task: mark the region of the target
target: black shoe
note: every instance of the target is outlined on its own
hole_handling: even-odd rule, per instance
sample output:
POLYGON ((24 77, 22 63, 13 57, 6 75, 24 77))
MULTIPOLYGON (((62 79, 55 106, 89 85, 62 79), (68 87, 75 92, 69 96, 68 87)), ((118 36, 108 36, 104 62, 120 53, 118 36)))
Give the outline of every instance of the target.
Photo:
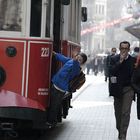
POLYGON ((126 138, 119 138, 119 140, 126 140, 126 138))
POLYGON ((126 136, 124 135, 120 135, 119 133, 118 138, 120 140, 126 140, 126 136))
POLYGON ((66 119, 66 115, 63 115, 63 118, 66 119))
POLYGON ((74 107, 70 105, 69 108, 73 108, 74 107))

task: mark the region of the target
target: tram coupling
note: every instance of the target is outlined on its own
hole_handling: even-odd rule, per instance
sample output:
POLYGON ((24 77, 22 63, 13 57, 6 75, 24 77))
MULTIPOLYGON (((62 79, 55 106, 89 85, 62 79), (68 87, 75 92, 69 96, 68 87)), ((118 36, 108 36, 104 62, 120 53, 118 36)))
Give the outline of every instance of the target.
POLYGON ((13 137, 14 138, 18 137, 18 133, 14 130, 14 123, 7 122, 4 122, 0 123, 0 130, 2 130, 6 136, 13 137))

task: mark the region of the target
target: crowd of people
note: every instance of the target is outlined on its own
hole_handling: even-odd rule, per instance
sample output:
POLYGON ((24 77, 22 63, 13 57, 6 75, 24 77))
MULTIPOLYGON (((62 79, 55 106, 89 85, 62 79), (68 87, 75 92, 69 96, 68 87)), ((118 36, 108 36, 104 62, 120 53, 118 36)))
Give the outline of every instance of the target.
POLYGON ((104 63, 105 59, 105 55, 104 57, 96 55, 95 57, 91 58, 89 54, 88 56, 88 60, 86 64, 86 73, 87 75, 91 73, 90 72, 95 74, 93 75, 97 75, 99 72, 103 73, 105 69, 105 61, 104 63))
POLYGON ((117 54, 117 49, 116 47, 112 47, 110 53, 106 56, 102 57, 96 56, 92 59, 89 59, 87 65, 86 64, 87 73, 88 75, 90 71, 96 75, 100 72, 104 72, 106 83, 108 80, 108 88, 109 96, 113 96, 114 102, 114 113, 116 121, 116 128, 118 131, 118 139, 121 140, 126 140, 128 125, 129 127, 131 108, 132 103, 133 99, 135 101, 136 99, 137 107, 137 117, 140 121, 140 48, 136 47, 132 50, 131 51, 130 44, 128 41, 124 41, 119 43, 118 52, 117 54))
POLYGON ((132 54, 131 52, 130 54, 130 43, 127 41, 121 41, 118 48, 119 49, 119 53, 117 53, 117 48, 113 47, 108 55, 103 57, 96 55, 92 60, 90 55, 87 56, 85 53, 80 53, 76 55, 73 59, 71 58, 66 57, 61 54, 54 52, 53 53, 54 57, 59 61, 63 62, 63 67, 54 75, 52 79, 51 98, 49 111, 48 122, 49 124, 56 123, 57 121, 57 114, 59 110, 60 106, 64 103, 62 101, 64 96, 69 90, 68 88, 70 79, 71 79, 79 73, 82 69, 82 65, 86 63, 86 69, 87 75, 92 71, 96 76, 99 72, 104 73, 105 77, 105 81, 108 82, 108 86, 109 96, 113 96, 114 102, 114 113, 116 121, 116 128, 118 131, 118 139, 121 140, 126 140, 128 125, 129 127, 131 108, 132 102, 133 100, 137 100, 137 116, 139 120, 140 118, 140 51, 139 47, 135 47, 132 54))

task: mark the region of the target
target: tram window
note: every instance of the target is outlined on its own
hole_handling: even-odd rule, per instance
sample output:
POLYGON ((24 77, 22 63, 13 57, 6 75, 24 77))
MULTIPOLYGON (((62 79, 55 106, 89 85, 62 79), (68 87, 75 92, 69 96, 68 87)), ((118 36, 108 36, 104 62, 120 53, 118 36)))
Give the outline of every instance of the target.
POLYGON ((3 31, 21 31, 21 24, 22 20, 21 15, 21 10, 22 0, 0 0, 0 30, 3 31))
POLYGON ((80 22, 78 18, 79 16, 79 10, 80 12, 79 6, 79 2, 80 4, 79 0, 74 0, 70 2, 73 4, 70 5, 69 14, 70 18, 68 19, 70 19, 69 22, 69 37, 71 41, 77 42, 79 37, 78 35, 79 31, 79 22, 80 22))
POLYGON ((46 30, 45 35, 46 37, 50 37, 50 24, 51 18, 50 20, 51 16, 50 17, 51 13, 51 0, 48 0, 47 3, 46 7, 47 5, 46 10, 46 30))
POLYGON ((31 0, 31 14, 30 29, 30 36, 39 37, 41 36, 41 23, 42 9, 42 0, 31 0))

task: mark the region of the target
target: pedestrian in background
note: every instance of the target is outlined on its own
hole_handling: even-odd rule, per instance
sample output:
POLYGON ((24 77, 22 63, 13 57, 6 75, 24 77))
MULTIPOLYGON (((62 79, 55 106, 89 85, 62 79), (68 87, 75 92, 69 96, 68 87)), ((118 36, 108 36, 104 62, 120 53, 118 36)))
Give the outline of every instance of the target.
POLYGON ((97 75, 99 71, 99 62, 100 64, 98 56, 95 56, 93 59, 93 71, 95 76, 97 76, 97 75))
POLYGON ((111 51, 110 54, 106 57, 104 61, 105 65, 105 80, 107 83, 107 79, 109 78, 109 69, 111 57, 115 55, 117 51, 117 50, 114 46, 112 49, 111 47, 111 51))
POLYGON ((121 140, 126 140, 128 126, 129 126, 130 119, 130 115, 132 102, 134 98, 134 91, 131 84, 131 78, 133 73, 135 61, 135 58, 129 55, 130 47, 130 43, 127 41, 122 41, 119 46, 120 54, 118 54, 112 57, 111 59, 109 71, 111 76, 110 77, 110 90, 111 96, 114 96, 114 107, 116 123, 116 127, 118 131, 118 139, 121 140))
POLYGON ((136 58, 138 56, 140 49, 139 47, 135 47, 132 54, 133 55, 131 56, 136 58))
POLYGON ((140 54, 137 58, 137 60, 135 66, 135 67, 132 78, 132 86, 137 96, 137 102, 136 100, 137 108, 137 117, 140 121, 140 54))
POLYGON ((91 68, 91 62, 90 55, 88 55, 88 58, 86 64, 87 74, 88 76, 91 68))

